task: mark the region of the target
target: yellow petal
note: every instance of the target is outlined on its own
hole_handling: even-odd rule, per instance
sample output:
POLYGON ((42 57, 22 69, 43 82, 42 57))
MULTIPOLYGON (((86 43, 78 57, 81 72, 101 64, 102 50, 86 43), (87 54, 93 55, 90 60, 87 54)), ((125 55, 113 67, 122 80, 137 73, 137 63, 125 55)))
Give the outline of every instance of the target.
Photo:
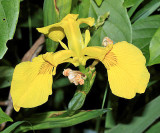
POLYGON ((62 50, 55 53, 52 53, 52 54, 49 52, 43 55, 43 59, 51 64, 56 67, 60 64, 67 62, 69 61, 67 60, 71 58, 69 57, 74 57, 75 55, 75 53, 71 50, 62 50))
POLYGON ((66 23, 67 20, 72 19, 76 21, 77 17, 78 19, 78 14, 69 14, 67 15, 58 23, 53 24, 45 27, 39 28, 36 29, 41 33, 45 34, 47 36, 52 40, 58 42, 60 41, 58 40, 62 40, 65 36, 64 30, 62 26, 66 23))
POLYGON ((65 43, 63 43, 60 39, 59 42, 64 49, 67 50, 68 50, 68 48, 65 43))
POLYGON ((68 41, 68 45, 69 49, 75 51, 76 54, 79 55, 82 48, 83 48, 84 44, 83 38, 80 30, 79 25, 75 19, 73 18, 67 18, 69 19, 65 19, 65 22, 64 20, 62 26, 66 35, 68 41))
POLYGON ((113 45, 114 44, 109 44, 105 47, 101 47, 97 46, 85 47, 86 48, 82 49, 81 54, 81 56, 85 57, 84 56, 88 58, 89 59, 97 59, 101 61, 103 61, 104 57, 106 54, 107 53, 112 49, 113 45))
POLYGON ((63 39, 65 36, 65 34, 63 28, 61 27, 61 23, 55 23, 57 24, 53 24, 45 27, 39 28, 37 28, 38 32, 45 34, 47 36, 52 40, 58 42, 58 41, 63 39))
MULTIPOLYGON (((63 28, 65 33, 68 40, 68 45, 69 49, 74 51, 77 55, 78 56, 79 56, 81 51, 84 47, 85 44, 84 43, 83 39, 79 26, 79 24, 84 23, 85 23, 91 26, 94 24, 94 18, 82 18, 77 20, 78 15, 76 14, 69 14, 61 21, 63 21, 61 25, 63 28)), ((89 35, 88 33, 87 35, 89 35)), ((86 38, 88 39, 90 38, 86 38)), ((90 40, 86 40, 88 41, 90 40)))
POLYGON ((17 110, 17 113, 20 109, 20 107, 16 105, 13 105, 13 106, 16 112, 17 110))
POLYGON ((136 47, 135 46, 124 41, 125 42, 120 42, 115 44, 110 52, 107 53, 103 61, 102 61, 105 66, 107 69, 108 74, 108 78, 111 90, 113 93, 114 94, 120 97, 127 98, 125 99, 130 99, 134 97, 136 93, 144 93, 146 88, 149 81, 150 75, 146 67, 145 66, 146 61, 145 58, 140 50, 136 47))
POLYGON ((93 26, 93 25, 95 21, 95 19, 90 17, 86 18, 81 18, 76 21, 80 24, 85 23, 89 25, 90 27, 93 26))
POLYGON ((90 34, 89 30, 86 30, 85 33, 85 42, 84 47, 86 47, 90 40, 90 34))
POLYGON ((11 94, 13 102, 13 105, 16 111, 19 111, 20 107, 29 108, 35 107, 40 105, 44 103, 48 100, 48 96, 52 94, 52 72, 53 66, 49 63, 43 60, 42 55, 39 56, 33 59, 33 62, 23 62, 17 65, 14 71, 13 77, 11 85, 11 94))

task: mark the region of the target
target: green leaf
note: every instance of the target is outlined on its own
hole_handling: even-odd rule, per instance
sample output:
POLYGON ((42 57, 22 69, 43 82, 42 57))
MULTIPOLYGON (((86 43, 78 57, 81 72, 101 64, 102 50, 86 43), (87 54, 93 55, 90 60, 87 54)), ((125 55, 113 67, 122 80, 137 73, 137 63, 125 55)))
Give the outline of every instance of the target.
POLYGON ((139 0, 124 0, 123 6, 127 8, 134 6, 139 0))
POLYGON ((128 12, 129 17, 131 17, 140 4, 144 1, 143 0, 140 0, 136 1, 136 2, 132 8, 130 8, 130 10, 128 12))
POLYGON ((16 28, 16 26, 18 19, 19 13, 19 9, 20 1, 18 0, 0 0, 0 60, 3 57, 7 50, 6 44, 8 40, 12 39, 16 28))
POLYGON ((131 20, 131 22, 134 22, 139 19, 146 18, 147 17, 155 11, 160 5, 160 0, 151 0, 150 2, 146 4, 143 8, 136 13, 131 20))
POLYGON ((103 0, 95 0, 96 3, 99 7, 101 5, 103 0))
POLYGON ((31 126, 22 126, 18 129, 15 132, 15 133, 22 132, 22 131, 25 132, 33 129, 34 130, 48 129, 62 127, 67 127, 75 125, 83 122, 97 117, 107 112, 109 110, 105 109, 101 109, 97 110, 85 111, 80 111, 76 113, 76 114, 72 116, 67 116, 69 115, 65 112, 67 111, 55 111, 43 113, 38 114, 34 115, 30 118, 25 119, 30 122, 32 124, 32 128, 31 126))
POLYGON ((160 96, 159 96, 146 105, 140 110, 135 114, 135 116, 130 123, 124 124, 119 124, 110 130, 109 131, 108 133, 125 133, 127 130, 127 133, 141 133, 151 125, 156 119, 160 117, 160 96))
POLYGON ((159 133, 160 129, 160 122, 159 122, 155 124, 148 129, 145 133, 159 133))
POLYGON ((6 129, 1 132, 2 133, 10 133, 16 129, 14 128, 16 128, 20 125, 26 121, 19 121, 17 122, 16 122, 10 126, 6 128, 6 129))
POLYGON ((12 122, 13 121, 12 118, 10 118, 6 113, 5 114, 1 108, 0 109, 0 124, 5 123, 3 122, 11 121, 12 122))
POLYGON ((144 19, 142 19, 140 20, 135 22, 132 26, 133 32, 133 44, 142 50, 143 53, 146 58, 146 59, 148 63, 149 57, 149 44, 153 35, 154 35, 156 31, 160 26, 160 15, 155 15, 153 16, 148 17, 144 19))
POLYGON ((82 92, 79 91, 75 93, 73 97, 69 103, 68 108, 68 110, 74 111, 79 109, 83 106, 86 96, 87 95, 82 92))
MULTIPOLYGON (((55 4, 53 0, 46 0, 44 1, 43 10, 44 22, 44 26, 46 26, 50 25, 54 23, 57 23, 59 20, 59 16, 57 11, 55 7, 55 4)), ((54 52, 57 48, 58 47, 58 43, 51 40, 52 39, 47 38, 46 41, 46 50, 50 52, 54 52)))
POLYGON ((57 2, 57 6, 59 11, 59 19, 61 20, 69 13, 70 13, 72 2, 72 0, 57 0, 59 1, 55 1, 57 2))
POLYGON ((5 66, 0 66, 0 88, 2 88, 9 87, 11 84, 12 77, 14 69, 13 67, 5 66))
POLYGON ((131 42, 132 38, 131 28, 131 24, 127 13, 126 8, 124 8, 122 4, 123 4, 123 0, 105 0, 99 9, 96 4, 91 0, 91 5, 89 9, 90 9, 89 14, 90 16, 95 18, 96 19, 100 16, 106 12, 110 12, 110 16, 109 17, 102 27, 102 28, 93 33, 93 37, 90 42, 89 45, 92 46, 98 45, 100 46, 104 37, 108 36, 110 38, 115 42, 124 41, 131 42), (100 41, 97 41, 98 40, 100 41))
POLYGON ((159 52, 160 46, 160 27, 156 32, 152 38, 151 42, 150 43, 149 49, 150 53, 150 59, 148 65, 151 66, 149 65, 159 64, 160 62, 160 50, 159 52))
POLYGON ((77 14, 79 9, 79 8, 78 4, 80 4, 78 2, 80 1, 78 0, 72 0, 71 13, 73 14, 77 14))
POLYGON ((53 88, 59 88, 64 87, 70 85, 71 85, 71 84, 68 79, 69 78, 61 78, 55 81, 53 81, 53 88))
POLYGON ((78 10, 79 18, 87 18, 89 16, 89 12, 90 4, 91 3, 90 0, 82 0, 80 4, 78 9, 80 10, 78 10))
POLYGON ((101 36, 103 32, 102 33, 103 29, 101 26, 100 28, 97 28, 99 29, 95 31, 88 45, 91 46, 98 46, 96 45, 101 46, 102 44, 103 36, 101 36))
MULTIPOLYGON (((43 13, 44 17, 44 26, 47 26, 51 24, 56 23, 58 22, 70 12, 71 8, 72 1, 70 0, 52 1, 54 0, 45 0, 44 3, 44 7, 43 5, 44 9, 43 8, 44 12, 43 10, 44 15, 43 13)), ((46 41, 46 47, 47 51, 52 52, 54 52, 57 48, 59 43, 57 42, 52 41, 51 39, 47 38, 46 41)))

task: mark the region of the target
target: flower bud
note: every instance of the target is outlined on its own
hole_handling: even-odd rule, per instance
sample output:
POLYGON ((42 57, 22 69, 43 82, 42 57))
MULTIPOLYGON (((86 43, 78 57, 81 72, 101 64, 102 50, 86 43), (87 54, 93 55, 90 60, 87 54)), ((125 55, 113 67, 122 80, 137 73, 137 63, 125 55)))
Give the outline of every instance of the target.
POLYGON ((108 37, 104 37, 103 41, 102 42, 102 46, 106 47, 107 45, 112 44, 113 44, 113 41, 108 37))
POLYGON ((71 68, 66 68, 68 69, 64 69, 63 74, 64 76, 68 76, 68 78, 70 82, 75 84, 76 85, 83 85, 84 84, 84 80, 86 77, 84 74, 79 71, 75 71, 70 69, 71 68))

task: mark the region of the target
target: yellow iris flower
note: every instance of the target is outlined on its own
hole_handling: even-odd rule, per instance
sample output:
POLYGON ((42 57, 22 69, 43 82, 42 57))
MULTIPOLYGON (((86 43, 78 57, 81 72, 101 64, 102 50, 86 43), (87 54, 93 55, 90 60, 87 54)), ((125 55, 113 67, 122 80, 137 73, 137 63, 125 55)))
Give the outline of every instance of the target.
POLYGON ((112 93, 118 96, 123 98, 130 99, 134 97, 136 93, 144 93, 148 83, 150 75, 145 65, 146 61, 142 53, 138 48, 131 44, 125 41, 107 45, 107 47, 100 47, 96 46, 92 47, 87 47, 87 45, 90 40, 90 34, 89 30, 85 30, 85 39, 83 39, 79 26, 81 23, 85 23, 89 25, 89 26, 93 26, 94 22, 94 18, 82 18, 78 19, 78 14, 69 14, 58 23, 41 28, 37 28, 38 31, 46 35, 51 39, 60 43, 65 50, 62 50, 54 53, 52 52, 47 52, 47 53, 34 58, 31 62, 23 62, 17 65, 14 71, 13 77, 11 85, 11 94, 13 102, 14 110, 19 111, 20 107, 29 108, 33 107, 38 106, 44 103, 48 100, 48 96, 52 94, 52 81, 53 83, 52 75, 55 75, 56 71, 56 67, 60 64, 66 62, 72 63, 74 66, 85 65, 88 59, 97 59, 101 61, 107 69, 108 77, 109 82, 112 93), (61 41, 66 35, 68 42, 68 46, 61 41))

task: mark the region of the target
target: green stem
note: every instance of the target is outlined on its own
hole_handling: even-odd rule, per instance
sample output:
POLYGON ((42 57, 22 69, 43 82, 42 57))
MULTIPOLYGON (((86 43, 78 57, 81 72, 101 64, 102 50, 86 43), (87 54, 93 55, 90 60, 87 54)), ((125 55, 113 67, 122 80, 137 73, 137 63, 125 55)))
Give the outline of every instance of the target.
POLYGON ((96 70, 92 68, 91 70, 89 67, 87 68, 84 67, 86 66, 80 65, 79 68, 80 71, 86 75, 86 78, 84 84, 82 85, 77 86, 77 89, 73 97, 69 103, 68 107, 68 111, 67 112, 69 116, 70 116, 74 115, 75 111, 80 109, 83 105, 85 101, 86 96, 89 92, 91 88, 94 81, 96 75, 95 71, 96 70))
MULTIPOLYGON (((108 82, 107 84, 104 95, 101 109, 104 109, 104 106, 107 94, 108 90, 108 82)), ((101 116, 97 118, 96 127, 96 129, 97 133, 99 132, 100 125, 101 121, 101 116)))
POLYGON ((101 61, 98 60, 94 60, 94 62, 92 63, 93 64, 89 66, 93 68, 101 61))
POLYGON ((102 106, 102 110, 104 107, 104 106, 107 94, 109 85, 108 84, 107 82, 107 87, 106 87, 103 99, 102 106))
POLYGON ((101 117, 98 117, 96 123, 96 132, 98 133, 99 131, 100 124, 101 120, 101 117))
POLYGON ((85 71, 85 66, 81 65, 79 65, 79 69, 83 74, 85 71))
POLYGON ((106 129, 104 133, 107 133, 108 131, 108 129, 110 129, 114 127, 116 123, 115 121, 115 117, 118 107, 118 97, 114 97, 111 93, 111 91, 109 91, 108 94, 108 101, 107 108, 112 108, 115 110, 110 111, 106 114, 105 123, 105 129, 106 129), (112 104, 113 103, 115 104, 112 104))

